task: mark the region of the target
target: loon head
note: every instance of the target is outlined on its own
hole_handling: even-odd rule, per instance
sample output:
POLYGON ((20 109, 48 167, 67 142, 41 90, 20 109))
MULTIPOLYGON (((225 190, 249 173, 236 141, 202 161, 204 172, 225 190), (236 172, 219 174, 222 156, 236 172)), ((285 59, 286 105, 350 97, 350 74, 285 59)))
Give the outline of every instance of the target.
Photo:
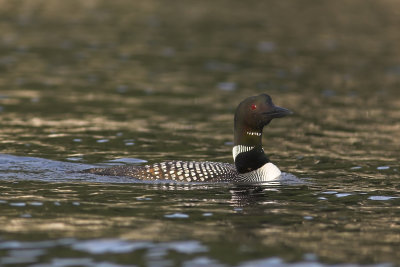
POLYGON ((264 126, 268 125, 273 118, 280 118, 293 113, 290 110, 280 107, 274 105, 270 96, 266 94, 261 94, 261 95, 249 97, 242 101, 237 107, 234 120, 234 143, 233 156, 237 170, 241 173, 249 172, 263 165, 269 161, 262 147, 262 133, 264 126))
POLYGON ((255 146, 261 144, 261 139, 263 127, 267 125, 275 118, 280 118, 293 113, 290 110, 280 107, 274 105, 270 96, 266 94, 261 94, 261 95, 249 97, 242 101, 237 107, 234 120, 234 145, 242 145, 255 146))

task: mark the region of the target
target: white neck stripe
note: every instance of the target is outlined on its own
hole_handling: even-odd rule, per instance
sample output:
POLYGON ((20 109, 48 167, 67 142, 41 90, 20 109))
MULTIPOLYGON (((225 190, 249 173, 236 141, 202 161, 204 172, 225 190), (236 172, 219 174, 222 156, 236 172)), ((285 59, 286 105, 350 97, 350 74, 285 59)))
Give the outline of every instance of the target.
POLYGON ((247 152, 253 149, 255 147, 253 146, 237 145, 233 147, 232 151, 234 162, 238 154, 245 152, 247 152))

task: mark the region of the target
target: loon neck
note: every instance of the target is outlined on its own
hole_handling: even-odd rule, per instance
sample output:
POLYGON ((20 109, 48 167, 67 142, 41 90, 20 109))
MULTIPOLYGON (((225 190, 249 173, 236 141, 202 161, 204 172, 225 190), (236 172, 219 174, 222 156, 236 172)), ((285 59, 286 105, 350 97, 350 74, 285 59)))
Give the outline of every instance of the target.
POLYGON ((254 146, 252 147, 258 146, 262 146, 262 129, 257 131, 244 129, 235 129, 234 136, 234 144, 235 146, 239 145, 248 146, 254 146))
POLYGON ((245 173, 253 171, 258 169, 270 161, 265 154, 262 145, 262 131, 246 131, 248 130, 237 132, 237 129, 235 129, 234 146, 233 151, 233 156, 236 168, 239 173, 245 173))

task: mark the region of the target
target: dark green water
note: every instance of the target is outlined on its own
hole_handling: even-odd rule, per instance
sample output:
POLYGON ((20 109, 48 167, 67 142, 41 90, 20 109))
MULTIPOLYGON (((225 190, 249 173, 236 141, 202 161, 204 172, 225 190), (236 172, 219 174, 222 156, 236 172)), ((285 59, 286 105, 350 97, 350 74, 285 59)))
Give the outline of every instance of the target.
POLYGON ((395 266, 400 265, 400 175, 399 171, 400 145, 400 4, 395 0, 313 1, 45 1, 0 1, 0 266, 260 266, 356 266, 360 265, 395 266), (96 165, 153 162, 170 159, 231 162, 233 115, 236 105, 246 96, 269 93, 276 104, 293 110, 296 115, 273 121, 264 131, 264 149, 279 168, 304 180, 304 184, 285 185, 273 184, 255 188, 238 188, 228 185, 172 185, 136 183, 130 179, 79 174, 74 171, 96 165))

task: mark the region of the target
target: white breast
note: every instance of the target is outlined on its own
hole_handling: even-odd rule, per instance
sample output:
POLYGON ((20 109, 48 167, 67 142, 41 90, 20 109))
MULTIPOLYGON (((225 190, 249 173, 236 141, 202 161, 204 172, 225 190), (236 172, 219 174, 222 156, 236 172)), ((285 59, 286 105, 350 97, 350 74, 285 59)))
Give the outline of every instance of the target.
POLYGON ((264 182, 276 180, 280 178, 281 172, 277 166, 270 162, 268 162, 258 169, 247 173, 241 174, 239 176, 243 181, 250 182, 264 182))

